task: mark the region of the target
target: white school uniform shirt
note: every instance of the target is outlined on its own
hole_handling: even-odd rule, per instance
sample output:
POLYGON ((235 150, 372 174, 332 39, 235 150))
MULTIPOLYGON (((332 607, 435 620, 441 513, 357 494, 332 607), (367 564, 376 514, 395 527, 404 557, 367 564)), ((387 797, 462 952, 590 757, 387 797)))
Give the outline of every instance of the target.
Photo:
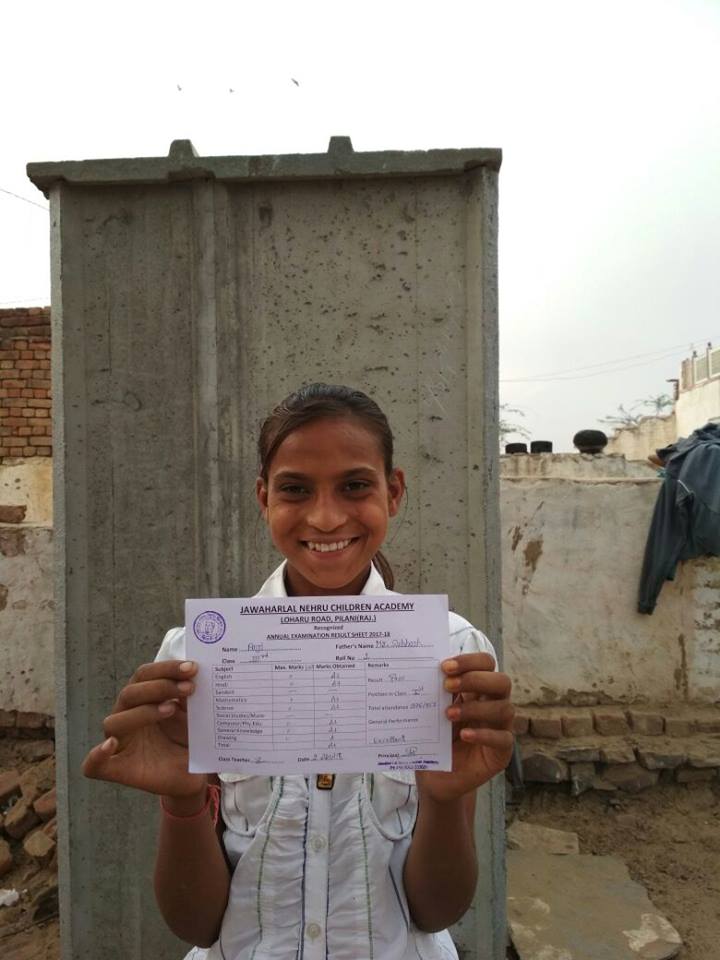
MULTIPOLYGON (((331 790, 317 789, 315 777, 220 774, 224 845, 233 872, 229 896, 218 941, 209 949, 194 947, 184 960, 445 960, 457 960, 457 952, 448 931, 427 934, 417 929, 410 916, 403 884, 403 867, 410 846, 418 805, 413 771, 366 774, 338 774, 331 790)), ((490 641, 462 617, 449 613, 450 655, 474 652, 495 653, 490 641)), ((167 632, 156 660, 186 659, 184 627, 167 632)), ((265 582, 256 597, 286 597, 284 562, 265 582)), ((361 594, 392 595, 374 565, 361 594)))

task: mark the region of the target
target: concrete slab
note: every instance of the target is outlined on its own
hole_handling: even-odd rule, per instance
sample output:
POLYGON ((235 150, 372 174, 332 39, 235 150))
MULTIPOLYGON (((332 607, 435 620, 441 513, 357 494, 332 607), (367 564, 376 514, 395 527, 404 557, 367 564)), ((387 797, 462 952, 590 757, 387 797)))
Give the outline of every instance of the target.
POLYGON ((539 851, 556 855, 579 854, 579 839, 576 833, 560 830, 518 820, 515 820, 507 830, 507 845, 510 850, 539 851))
POLYGON ((508 917, 512 940, 521 960, 668 960, 678 955, 682 942, 680 936, 668 920, 659 914, 642 886, 631 879, 626 865, 617 858, 586 855, 556 856, 535 851, 511 850, 508 854, 508 917))

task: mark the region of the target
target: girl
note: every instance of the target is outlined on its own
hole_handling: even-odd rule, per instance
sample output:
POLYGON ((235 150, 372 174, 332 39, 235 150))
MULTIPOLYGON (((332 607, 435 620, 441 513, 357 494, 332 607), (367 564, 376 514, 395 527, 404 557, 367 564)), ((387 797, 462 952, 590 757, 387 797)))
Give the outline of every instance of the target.
MULTIPOLYGON (((325 960, 432 960, 458 957, 446 927, 461 917, 471 903, 477 875, 473 833, 475 789, 503 769, 510 758, 513 744, 509 678, 495 671, 494 651, 488 640, 461 617, 450 613, 451 657, 443 663, 446 688, 456 695, 446 714, 453 723, 453 771, 447 772, 267 777, 226 774, 213 777, 188 773, 186 705, 198 666, 186 660, 183 628, 167 633, 155 663, 139 667, 104 723, 105 741, 90 751, 83 766, 86 776, 118 782, 160 795, 162 812, 155 875, 156 900, 168 925, 176 935, 196 945, 186 960, 325 960), (219 794, 221 817, 214 809, 219 794)), ((260 473, 255 492, 273 542, 286 559, 256 594, 271 597, 392 593, 393 573, 380 551, 390 518, 396 515, 405 490, 404 473, 393 465, 393 437, 384 413, 364 393, 344 387, 313 384, 288 397, 263 424, 259 440, 260 473)))

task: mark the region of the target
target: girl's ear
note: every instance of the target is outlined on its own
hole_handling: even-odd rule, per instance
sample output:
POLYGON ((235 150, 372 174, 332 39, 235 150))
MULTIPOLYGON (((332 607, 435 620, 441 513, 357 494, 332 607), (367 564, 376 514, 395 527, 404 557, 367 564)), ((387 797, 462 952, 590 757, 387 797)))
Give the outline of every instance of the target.
POLYGON ((389 516, 394 517, 398 513, 406 488, 404 474, 402 469, 394 468, 387 480, 388 490, 388 508, 389 516))
POLYGON ((262 477, 258 477, 256 481, 256 496, 263 518, 267 520, 268 504, 268 491, 266 482, 262 477))

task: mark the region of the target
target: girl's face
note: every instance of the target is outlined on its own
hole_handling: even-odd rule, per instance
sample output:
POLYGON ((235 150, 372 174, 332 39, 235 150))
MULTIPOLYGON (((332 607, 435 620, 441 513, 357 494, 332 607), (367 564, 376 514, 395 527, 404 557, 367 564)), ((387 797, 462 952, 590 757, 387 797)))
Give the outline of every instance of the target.
POLYGON ((351 416, 346 418, 328 418, 309 423, 293 431, 281 443, 270 465, 267 483, 260 477, 257 482, 257 497, 274 543, 287 560, 287 584, 290 593, 296 595, 356 594, 360 592, 368 575, 371 561, 385 539, 389 518, 396 515, 405 487, 403 472, 396 469, 387 477, 378 438, 358 419, 351 416))

